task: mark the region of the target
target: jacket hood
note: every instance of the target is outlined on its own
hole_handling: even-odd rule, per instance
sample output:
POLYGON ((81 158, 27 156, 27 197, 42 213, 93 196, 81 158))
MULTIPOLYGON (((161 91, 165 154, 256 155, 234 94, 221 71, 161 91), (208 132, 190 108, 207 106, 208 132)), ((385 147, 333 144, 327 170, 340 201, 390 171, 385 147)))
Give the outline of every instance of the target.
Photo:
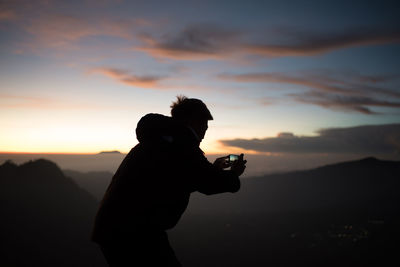
POLYGON ((173 136, 175 131, 177 127, 177 123, 170 117, 159 114, 151 113, 146 115, 140 119, 137 125, 136 132, 137 139, 140 143, 148 141, 162 140, 160 139, 167 136, 173 136))

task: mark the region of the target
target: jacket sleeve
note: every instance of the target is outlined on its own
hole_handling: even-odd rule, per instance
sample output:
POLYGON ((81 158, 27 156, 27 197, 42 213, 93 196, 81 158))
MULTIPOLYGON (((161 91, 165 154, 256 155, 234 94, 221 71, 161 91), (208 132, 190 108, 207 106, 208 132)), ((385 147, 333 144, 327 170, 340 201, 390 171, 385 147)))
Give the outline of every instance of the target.
POLYGON ((192 192, 197 191, 204 194, 209 195, 227 192, 237 192, 240 188, 240 182, 239 178, 236 173, 230 170, 222 170, 216 167, 211 163, 207 159, 203 154, 203 153, 199 148, 191 152, 184 161, 188 163, 187 174, 185 180, 190 184, 188 184, 192 192))

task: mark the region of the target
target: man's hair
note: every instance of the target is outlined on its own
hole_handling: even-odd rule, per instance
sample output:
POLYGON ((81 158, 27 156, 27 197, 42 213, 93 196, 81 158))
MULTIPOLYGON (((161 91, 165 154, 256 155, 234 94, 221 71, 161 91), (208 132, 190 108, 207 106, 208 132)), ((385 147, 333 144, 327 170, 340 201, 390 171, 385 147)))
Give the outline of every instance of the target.
POLYGON ((172 103, 171 108, 171 113, 172 117, 176 119, 181 121, 196 120, 214 120, 210 112, 207 107, 201 100, 193 98, 188 98, 185 96, 181 95, 178 96, 176 101, 172 103))

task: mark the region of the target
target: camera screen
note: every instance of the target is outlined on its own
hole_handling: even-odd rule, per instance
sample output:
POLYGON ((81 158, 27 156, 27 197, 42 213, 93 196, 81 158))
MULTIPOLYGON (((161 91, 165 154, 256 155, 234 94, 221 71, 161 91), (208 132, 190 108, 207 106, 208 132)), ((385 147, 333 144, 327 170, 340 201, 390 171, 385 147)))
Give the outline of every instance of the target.
POLYGON ((237 161, 239 157, 240 156, 236 155, 231 154, 230 156, 229 154, 229 161, 232 162, 237 161))

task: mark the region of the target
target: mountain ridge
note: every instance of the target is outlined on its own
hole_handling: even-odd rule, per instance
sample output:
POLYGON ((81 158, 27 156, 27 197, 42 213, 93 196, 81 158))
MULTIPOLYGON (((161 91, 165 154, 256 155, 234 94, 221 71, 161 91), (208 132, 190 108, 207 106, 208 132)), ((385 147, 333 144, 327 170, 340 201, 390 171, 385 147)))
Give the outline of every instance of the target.
MULTIPOLYGON (((208 266, 298 266, 299 262, 313 266, 376 266, 385 261, 384 255, 397 241, 399 235, 398 224, 400 220, 398 211, 400 180, 400 162, 384 161, 373 158, 366 158, 355 161, 332 164, 309 170, 268 175, 242 179, 242 188, 238 193, 207 196, 193 193, 188 209, 177 227, 170 232, 171 241, 184 265, 193 267, 208 266), (389 237, 383 234, 383 230, 391 232, 389 237), (325 265, 327 258, 331 264, 325 265), (343 265, 344 260, 349 265, 343 265)), ((99 250, 89 239, 93 220, 99 202, 87 191, 91 181, 97 179, 96 172, 85 173, 86 185, 76 182, 77 177, 71 178, 53 162, 43 159, 16 165, 9 160, 0 166, 0 214, 4 215, 0 223, 0 257, 4 266, 107 266, 99 250)), ((111 179, 112 173, 103 173, 102 181, 97 184, 102 191, 107 183, 104 179, 111 179)))
POLYGON ((3 217, 0 221, 0 249, 1 264, 8 266, 105 266, 101 255, 96 246, 90 240, 90 234, 94 217, 98 204, 95 198, 85 190, 81 188, 71 179, 65 176, 59 167, 53 162, 43 159, 39 159, 18 165, 9 161, 0 166, 0 213, 3 217))
POLYGON ((242 189, 234 195, 228 194, 217 196, 205 197, 197 193, 193 194, 194 197, 192 203, 194 210, 208 212, 220 210, 224 206, 228 206, 230 211, 250 212, 279 211, 322 211, 340 207, 344 213, 366 208, 371 209, 378 214, 380 209, 394 209, 392 199, 398 199, 396 190, 400 189, 400 162, 380 160, 370 157, 358 160, 327 165, 314 169, 272 174, 242 179, 242 189), (211 207, 206 209, 204 206, 211 207))

